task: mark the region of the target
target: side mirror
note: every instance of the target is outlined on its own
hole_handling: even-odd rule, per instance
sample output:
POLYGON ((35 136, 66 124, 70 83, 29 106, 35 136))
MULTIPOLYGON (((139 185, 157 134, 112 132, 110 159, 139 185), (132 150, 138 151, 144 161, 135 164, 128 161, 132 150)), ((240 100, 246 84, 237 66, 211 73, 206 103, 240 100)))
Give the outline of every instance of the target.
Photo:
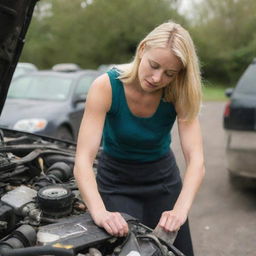
POLYGON ((235 88, 227 88, 225 91, 225 96, 229 98, 232 96, 234 89, 235 88))
POLYGON ((76 105, 80 103, 85 103, 86 99, 86 95, 82 94, 84 95, 77 95, 74 97, 73 104, 76 105))

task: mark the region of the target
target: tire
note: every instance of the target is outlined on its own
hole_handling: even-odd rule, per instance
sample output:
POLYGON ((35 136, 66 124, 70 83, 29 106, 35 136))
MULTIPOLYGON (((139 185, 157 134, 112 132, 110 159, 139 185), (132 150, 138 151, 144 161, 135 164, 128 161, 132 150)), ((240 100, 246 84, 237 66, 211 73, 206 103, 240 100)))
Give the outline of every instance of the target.
POLYGON ((57 134, 57 138, 59 139, 71 141, 75 141, 74 140, 73 136, 70 131, 67 127, 62 126, 58 129, 57 134))
POLYGON ((229 172, 229 179, 230 185, 234 188, 241 189, 241 186, 242 182, 240 177, 232 174, 232 173, 229 172))
POLYGON ((229 181, 231 185, 234 189, 242 190, 247 189, 256 189, 256 179, 251 179, 246 177, 242 177, 237 175, 235 175, 230 172, 229 173, 229 181))

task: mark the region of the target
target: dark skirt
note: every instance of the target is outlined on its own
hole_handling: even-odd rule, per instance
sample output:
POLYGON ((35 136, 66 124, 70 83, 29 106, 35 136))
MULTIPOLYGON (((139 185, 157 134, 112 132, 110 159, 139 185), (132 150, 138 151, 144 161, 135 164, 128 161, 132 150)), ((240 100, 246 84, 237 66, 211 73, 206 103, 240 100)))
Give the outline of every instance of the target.
MULTIPOLYGON (((99 160, 97 172, 97 180, 98 188, 107 210, 112 211, 124 212, 136 218, 142 223, 153 229, 159 222, 162 212, 172 209, 181 190, 182 184, 178 167, 172 150, 169 154, 156 161, 140 163, 116 159, 102 152, 99 160)), ((194 256, 193 251, 191 238, 189 228, 188 221, 180 228, 174 246, 184 253, 187 256, 194 256)))

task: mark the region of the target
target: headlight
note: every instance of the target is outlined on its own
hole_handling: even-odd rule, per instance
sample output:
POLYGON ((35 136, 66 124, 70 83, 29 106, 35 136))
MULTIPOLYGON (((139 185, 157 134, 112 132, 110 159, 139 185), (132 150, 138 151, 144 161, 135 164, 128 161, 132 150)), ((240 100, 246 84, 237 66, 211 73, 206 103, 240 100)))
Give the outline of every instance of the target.
POLYGON ((45 129, 45 128, 47 124, 47 120, 43 119, 23 119, 16 122, 13 128, 16 130, 19 130, 28 132, 32 132, 32 133, 37 131, 41 131, 41 130, 45 129))

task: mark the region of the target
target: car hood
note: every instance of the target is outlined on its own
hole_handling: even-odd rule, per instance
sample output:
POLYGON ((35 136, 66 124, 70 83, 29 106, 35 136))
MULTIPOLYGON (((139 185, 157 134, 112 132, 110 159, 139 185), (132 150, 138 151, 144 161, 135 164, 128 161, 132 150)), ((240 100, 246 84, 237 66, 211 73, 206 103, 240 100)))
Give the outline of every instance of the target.
POLYGON ((10 83, 24 44, 24 40, 26 35, 27 30, 31 21, 32 16, 35 4, 36 4, 37 0, 6 0, 4 1, 0 0, 0 65, 0 114, 1 114, 6 98, 10 83))
POLYGON ((57 115, 58 117, 58 112, 63 112, 63 108, 66 103, 67 102, 59 101, 60 102, 52 101, 27 100, 21 99, 10 99, 8 98, 5 103, 0 119, 0 126, 12 128, 12 127, 16 122, 22 118, 22 119, 33 118, 44 118, 49 119, 53 115, 55 119, 57 115), (17 109, 19 109, 19 111, 17 114, 17 109))

